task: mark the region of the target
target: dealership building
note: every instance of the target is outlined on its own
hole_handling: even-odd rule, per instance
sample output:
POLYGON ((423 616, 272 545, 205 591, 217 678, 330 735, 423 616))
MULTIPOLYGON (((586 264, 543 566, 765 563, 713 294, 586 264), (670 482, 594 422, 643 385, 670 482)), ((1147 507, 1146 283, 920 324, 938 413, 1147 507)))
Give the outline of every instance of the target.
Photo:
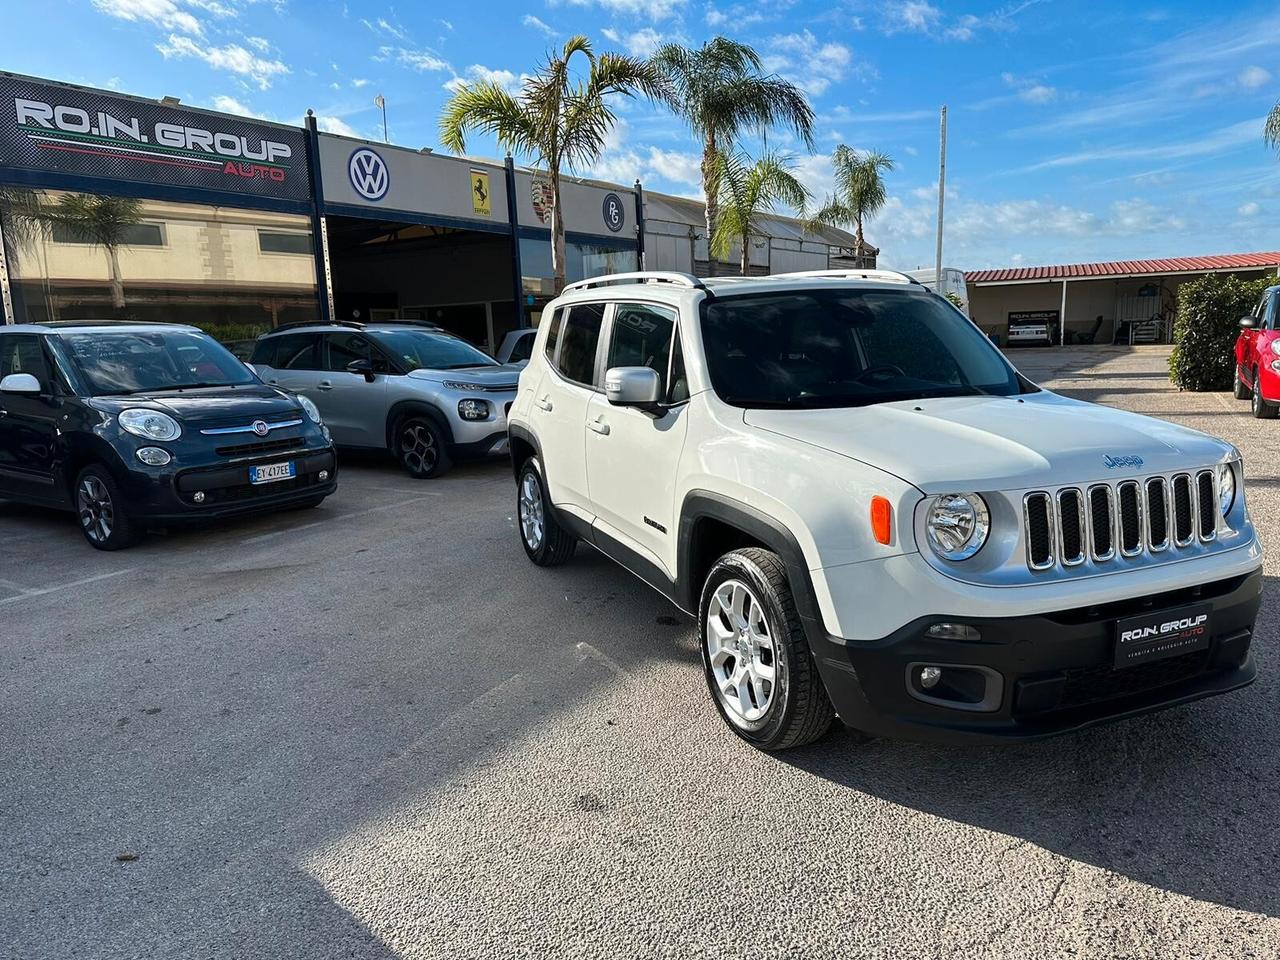
POLYGON ((1054 343, 1154 343, 1171 341, 1179 286, 1207 274, 1227 274, 1249 279, 1280 275, 1280 251, 1194 257, 976 270, 965 273, 971 318, 998 342, 1017 344, 1028 331, 1045 332, 1054 343))
MULTIPOLYGON (((0 72, 0 294, 5 322, 119 316, 197 324, 225 340, 246 339, 280 323, 310 320, 427 319, 492 349, 511 328, 535 322, 552 295, 550 185, 544 175, 511 163, 446 155, 322 133, 311 116, 298 128, 104 91, 0 72), (21 215, 33 196, 47 206, 69 193, 137 199, 139 220, 126 226, 114 252, 92 243, 73 225, 21 215), (120 308, 112 291, 122 283, 126 307, 120 308)), ((624 185, 564 177, 561 186, 568 280, 645 268, 706 272, 708 255, 701 204, 624 185)), ((794 219, 766 216, 749 256, 753 274, 851 265, 852 236, 840 230, 807 231, 794 219)))

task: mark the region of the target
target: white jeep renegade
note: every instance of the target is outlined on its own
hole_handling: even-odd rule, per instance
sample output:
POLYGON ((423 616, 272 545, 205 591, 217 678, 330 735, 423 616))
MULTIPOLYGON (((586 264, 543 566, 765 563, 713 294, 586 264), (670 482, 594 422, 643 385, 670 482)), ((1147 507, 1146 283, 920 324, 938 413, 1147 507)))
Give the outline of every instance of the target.
POLYGON ((522 543, 536 565, 565 563, 582 539, 630 570, 698 619, 707 684, 718 710, 735 732, 760 748, 779 749, 813 741, 836 717, 864 733, 936 740, 999 741, 1047 735, 1233 690, 1255 679, 1249 644, 1260 601, 1262 552, 1246 509, 1240 453, 1221 440, 1173 424, 1062 397, 1029 383, 965 316, 909 278, 888 271, 699 280, 683 274, 625 274, 572 284, 546 310, 509 419, 522 543))

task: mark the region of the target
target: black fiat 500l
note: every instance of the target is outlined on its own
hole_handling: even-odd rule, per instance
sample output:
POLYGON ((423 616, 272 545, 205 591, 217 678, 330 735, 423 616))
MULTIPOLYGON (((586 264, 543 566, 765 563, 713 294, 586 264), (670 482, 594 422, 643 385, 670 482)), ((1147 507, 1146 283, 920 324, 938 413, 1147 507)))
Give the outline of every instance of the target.
POLYGON ((52 321, 47 323, 0 327, 0 497, 75 511, 86 539, 97 549, 114 550, 133 544, 149 525, 164 526, 254 512, 315 506, 336 489, 336 459, 327 429, 311 401, 263 383, 251 370, 208 335, 193 327, 163 324, 52 321))

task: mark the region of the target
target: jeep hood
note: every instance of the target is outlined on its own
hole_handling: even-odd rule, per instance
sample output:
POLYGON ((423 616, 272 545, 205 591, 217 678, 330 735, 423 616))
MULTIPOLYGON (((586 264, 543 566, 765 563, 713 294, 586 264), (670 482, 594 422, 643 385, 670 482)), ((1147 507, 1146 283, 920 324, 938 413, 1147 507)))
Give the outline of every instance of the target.
POLYGON ((522 367, 516 365, 505 364, 468 367, 446 370, 415 369, 408 374, 412 378, 436 382, 446 381, 473 384, 490 388, 508 386, 514 391, 522 367))
POLYGON ((744 421, 758 428, 849 457, 889 472, 930 494, 961 490, 1012 490, 1172 471, 1216 463, 1233 450, 1226 442, 1161 420, 1070 399, 1046 391, 1017 397, 970 397, 925 399, 828 410, 745 410, 744 421))

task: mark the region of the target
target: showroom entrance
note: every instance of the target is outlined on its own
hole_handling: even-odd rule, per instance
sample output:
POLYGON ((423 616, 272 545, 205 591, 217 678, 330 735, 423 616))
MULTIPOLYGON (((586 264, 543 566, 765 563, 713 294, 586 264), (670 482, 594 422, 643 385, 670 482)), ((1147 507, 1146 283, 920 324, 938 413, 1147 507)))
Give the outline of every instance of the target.
POLYGON ((518 325, 512 278, 512 243, 506 224, 500 226, 501 232, 355 216, 328 216, 327 227, 335 319, 366 321, 401 319, 430 321, 493 354, 506 334, 518 325))

